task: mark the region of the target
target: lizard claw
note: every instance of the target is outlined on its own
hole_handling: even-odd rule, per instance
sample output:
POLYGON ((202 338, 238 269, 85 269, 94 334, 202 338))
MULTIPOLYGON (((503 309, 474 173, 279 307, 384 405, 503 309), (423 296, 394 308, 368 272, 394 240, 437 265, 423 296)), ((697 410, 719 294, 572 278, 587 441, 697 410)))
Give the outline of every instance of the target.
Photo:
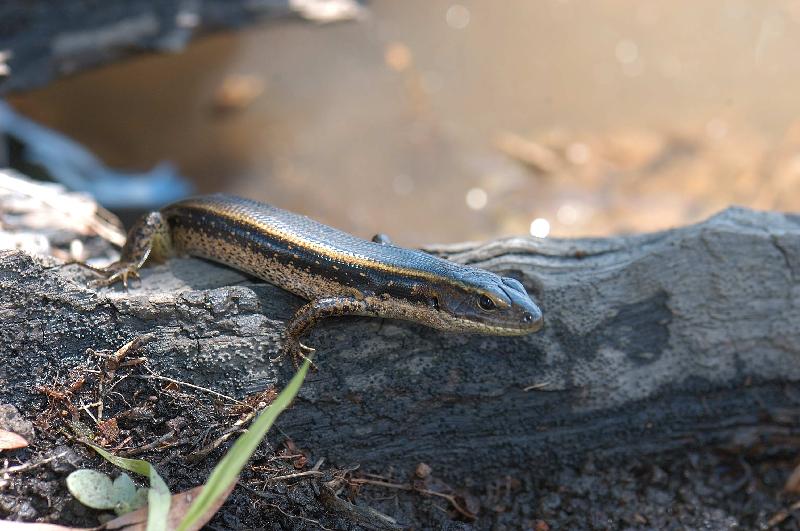
POLYGON ((125 290, 128 290, 128 279, 131 278, 141 279, 138 271, 138 267, 134 264, 115 262, 107 267, 95 271, 99 274, 106 277, 90 282, 90 287, 100 287, 112 285, 117 282, 121 281, 125 290))
POLYGON ((281 353, 275 358, 270 359, 271 362, 279 362, 287 355, 291 357, 294 368, 298 370, 302 362, 307 360, 310 362, 312 370, 316 371, 318 368, 310 358, 311 354, 315 352, 315 349, 306 345, 295 339, 287 339, 284 344, 281 353))

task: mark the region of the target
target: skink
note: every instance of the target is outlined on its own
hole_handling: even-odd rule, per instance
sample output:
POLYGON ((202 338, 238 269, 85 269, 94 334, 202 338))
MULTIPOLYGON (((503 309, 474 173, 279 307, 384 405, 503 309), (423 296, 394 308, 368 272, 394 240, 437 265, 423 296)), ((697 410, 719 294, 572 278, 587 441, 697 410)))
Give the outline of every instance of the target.
POLYGON ((272 283, 310 301, 296 311, 287 325, 284 349, 295 361, 311 349, 301 343, 301 338, 322 319, 333 316, 356 315, 408 320, 446 331, 473 332, 494 335, 522 335, 538 331, 543 325, 542 313, 520 282, 478 268, 457 264, 420 251, 395 246, 389 243, 363 240, 297 214, 251 200, 225 195, 209 195, 183 200, 144 216, 131 228, 119 261, 102 270, 105 285, 120 281, 127 285, 128 277, 135 276, 148 259, 160 261, 172 256, 186 254, 216 261, 272 283))

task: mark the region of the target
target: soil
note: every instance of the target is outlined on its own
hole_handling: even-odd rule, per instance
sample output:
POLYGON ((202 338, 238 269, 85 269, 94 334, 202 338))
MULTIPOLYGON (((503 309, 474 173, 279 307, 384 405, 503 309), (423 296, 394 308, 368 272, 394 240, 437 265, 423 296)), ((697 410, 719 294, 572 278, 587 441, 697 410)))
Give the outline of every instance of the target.
MULTIPOLYGON (((432 470, 422 463, 415 470, 395 470, 389 462, 383 470, 361 470, 356 463, 345 469, 328 468, 319 457, 326 449, 299 448, 278 429, 270 433, 246 468, 232 496, 209 524, 209 529, 375 529, 350 508, 333 505, 323 494, 331 485, 356 506, 370 507, 396 519, 400 528, 425 529, 703 529, 800 529, 799 495, 782 491, 797 462, 797 440, 770 441, 744 447, 697 448, 691 451, 626 459, 586 459, 580 465, 566 466, 555 463, 526 464, 489 484, 447 484, 448 470, 432 470)), ((120 365, 108 352, 88 352, 86 361, 68 375, 57 377, 52 386, 33 390, 42 396, 42 408, 33 418, 21 419, 12 406, 3 406, 3 426, 30 434, 31 424, 36 434, 29 448, 4 453, 4 468, 47 462, 5 474, 0 482, 0 518, 11 520, 55 522, 75 526, 95 526, 103 515, 78 503, 65 489, 65 477, 76 468, 96 468, 114 477, 119 473, 76 439, 90 426, 89 412, 106 419, 91 436, 118 455, 140 457, 154 463, 174 493, 202 484, 231 441, 216 447, 211 443, 251 409, 250 405, 275 398, 271 388, 238 404, 200 390, 193 389, 160 379, 132 349, 120 365)))

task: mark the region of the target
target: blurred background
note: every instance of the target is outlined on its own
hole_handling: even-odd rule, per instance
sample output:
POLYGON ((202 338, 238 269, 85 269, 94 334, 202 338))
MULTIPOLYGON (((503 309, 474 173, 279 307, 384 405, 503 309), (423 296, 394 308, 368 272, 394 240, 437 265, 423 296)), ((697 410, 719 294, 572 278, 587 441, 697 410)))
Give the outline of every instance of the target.
POLYGON ((298 21, 259 24, 234 33, 218 33, 198 38, 179 53, 147 55, 63 79, 6 99, 18 112, 85 145, 111 168, 146 171, 161 161, 171 161, 199 192, 225 191, 259 199, 306 215, 363 237, 382 231, 403 245, 485 239, 526 233, 540 237, 597 236, 662 229, 697 221, 733 204, 786 211, 800 210, 800 3, 787 1, 707 0, 640 0, 506 0, 502 1, 372 0, 359 20, 319 26, 298 21))

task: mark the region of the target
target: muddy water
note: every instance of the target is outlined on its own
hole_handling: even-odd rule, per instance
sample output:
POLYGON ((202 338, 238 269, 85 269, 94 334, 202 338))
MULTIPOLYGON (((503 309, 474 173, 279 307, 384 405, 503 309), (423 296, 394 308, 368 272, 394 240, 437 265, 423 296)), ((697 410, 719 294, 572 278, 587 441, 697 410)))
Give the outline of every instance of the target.
POLYGON ((594 235, 658 229, 698 220, 730 204, 786 210, 800 210, 800 59, 800 10, 794 2, 729 0, 632 1, 524 0, 489 1, 385 0, 370 3, 370 16, 359 23, 318 26, 296 22, 261 25, 242 32, 200 38, 181 54, 144 57, 65 80, 11 100, 19 110, 86 143, 111 165, 145 169, 161 159, 173 160, 201 191, 224 190, 271 202, 363 236, 385 231, 402 244, 480 239, 512 234, 594 235))

